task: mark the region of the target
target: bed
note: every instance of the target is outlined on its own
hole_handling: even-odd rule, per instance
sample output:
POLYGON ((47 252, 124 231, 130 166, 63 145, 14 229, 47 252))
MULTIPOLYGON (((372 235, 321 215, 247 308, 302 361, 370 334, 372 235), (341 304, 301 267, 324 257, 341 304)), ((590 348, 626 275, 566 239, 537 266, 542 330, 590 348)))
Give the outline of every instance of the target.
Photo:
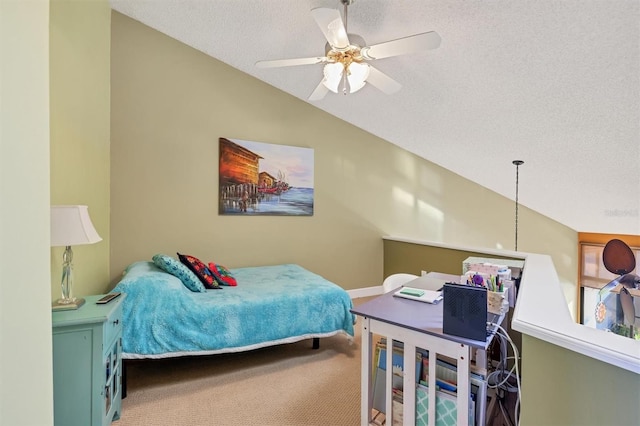
POLYGON ((189 289, 180 278, 161 269, 154 262, 142 261, 129 265, 113 291, 127 294, 123 302, 123 316, 122 359, 166 358, 190 355, 204 355, 244 351, 313 338, 315 348, 319 338, 344 334, 350 342, 354 335, 355 316, 351 313, 352 303, 348 293, 339 286, 296 264, 288 264, 230 269, 231 274, 237 282, 237 286, 225 286, 200 292, 189 289))

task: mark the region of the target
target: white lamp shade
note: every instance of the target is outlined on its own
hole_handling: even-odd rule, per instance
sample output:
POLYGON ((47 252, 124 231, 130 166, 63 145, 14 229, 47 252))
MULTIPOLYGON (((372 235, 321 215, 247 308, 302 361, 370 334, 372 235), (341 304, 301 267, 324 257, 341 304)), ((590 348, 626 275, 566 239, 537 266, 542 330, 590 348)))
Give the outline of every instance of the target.
POLYGON ((349 65, 349 73, 348 78, 350 89, 350 93, 354 93, 361 89, 364 86, 369 74, 370 69, 368 64, 363 64, 354 62, 349 65))
POLYGON ((344 66, 340 63, 330 63, 324 66, 323 72, 324 76, 323 83, 328 89, 337 94, 339 84, 341 81, 344 70, 344 66))
POLYGON ((66 205, 64 206, 51 206, 51 246, 70 246, 96 243, 102 240, 95 229, 90 219, 87 205, 66 205))
MULTIPOLYGON (((368 64, 363 64, 355 62, 352 62, 349 66, 347 77, 349 85, 349 93, 354 93, 361 89, 364 86, 369 75, 370 68, 368 64)), ((340 62, 325 64, 323 71, 324 76, 323 83, 328 89, 337 94, 339 85, 343 79, 344 67, 340 62)))

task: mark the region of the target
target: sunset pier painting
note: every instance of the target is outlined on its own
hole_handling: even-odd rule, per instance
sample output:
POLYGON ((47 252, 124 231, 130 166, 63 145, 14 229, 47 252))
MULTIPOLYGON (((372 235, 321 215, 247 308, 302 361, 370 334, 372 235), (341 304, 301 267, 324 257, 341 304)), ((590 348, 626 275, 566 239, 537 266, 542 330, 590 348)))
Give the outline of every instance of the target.
POLYGON ((313 149, 291 146, 224 138, 219 138, 219 215, 280 215, 309 216, 313 215, 314 190, 313 185, 313 149))

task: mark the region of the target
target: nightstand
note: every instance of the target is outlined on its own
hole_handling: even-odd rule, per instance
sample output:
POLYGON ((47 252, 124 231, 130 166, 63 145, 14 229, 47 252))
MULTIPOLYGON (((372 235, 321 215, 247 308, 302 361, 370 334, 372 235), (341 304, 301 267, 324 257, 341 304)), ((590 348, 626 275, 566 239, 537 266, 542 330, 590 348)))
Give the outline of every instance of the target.
POLYGON ((54 406, 54 425, 59 426, 107 426, 120 417, 122 392, 122 363, 121 359, 122 343, 122 303, 126 296, 124 293, 107 304, 97 306, 96 301, 104 295, 86 296, 86 303, 77 310, 52 312, 53 352, 54 406))

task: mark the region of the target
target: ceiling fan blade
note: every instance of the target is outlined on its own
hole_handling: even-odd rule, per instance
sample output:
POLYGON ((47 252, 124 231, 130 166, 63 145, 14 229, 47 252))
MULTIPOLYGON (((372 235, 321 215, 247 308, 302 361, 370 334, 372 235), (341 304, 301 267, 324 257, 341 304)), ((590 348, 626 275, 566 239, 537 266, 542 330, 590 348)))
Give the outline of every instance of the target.
POLYGON ((369 75, 366 81, 373 86, 377 88, 386 94, 392 94, 400 90, 401 84, 391 78, 382 72, 370 65, 369 66, 369 75))
POLYGON ((440 46, 441 38, 437 32, 431 31, 386 42, 362 48, 360 53, 367 59, 380 59, 394 56, 398 56, 436 48, 440 46))
POLYGON ((324 79, 323 79, 314 90, 311 94, 308 99, 312 101, 320 100, 323 99, 328 92, 329 90, 324 84, 324 79))
POLYGON ((324 57, 310 57, 308 58, 285 59, 277 60, 271 60, 259 61, 255 63, 255 66, 259 68, 267 68, 282 67, 304 65, 309 65, 327 62, 328 58, 324 57))
POLYGON ((316 8, 311 10, 312 15, 320 28, 331 47, 338 49, 345 49, 350 45, 345 27, 339 12, 337 9, 323 8, 316 8))

